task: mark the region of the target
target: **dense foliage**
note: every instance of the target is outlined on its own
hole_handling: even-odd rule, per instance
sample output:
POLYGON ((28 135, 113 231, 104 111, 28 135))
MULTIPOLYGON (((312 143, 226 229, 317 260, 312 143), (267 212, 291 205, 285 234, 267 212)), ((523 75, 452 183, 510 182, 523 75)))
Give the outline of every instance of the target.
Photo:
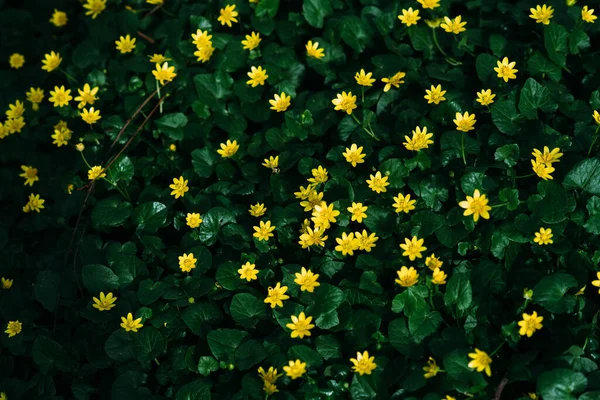
POLYGON ((0 262, 0 390, 2 399, 265 399, 495 399, 600 400, 599 340, 597 332, 600 247, 600 120, 599 25, 591 1, 469 0, 151 0, 0 0, 0 111, 0 175, 1 179, 0 262))

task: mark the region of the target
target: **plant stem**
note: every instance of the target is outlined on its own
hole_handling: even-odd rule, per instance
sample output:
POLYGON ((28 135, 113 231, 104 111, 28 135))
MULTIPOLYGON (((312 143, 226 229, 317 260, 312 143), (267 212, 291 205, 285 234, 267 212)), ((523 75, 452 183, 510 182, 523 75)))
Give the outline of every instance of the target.
POLYGON ((364 86, 361 86, 361 95, 363 107, 364 109, 364 86))
POLYGON ((84 160, 84 162, 89 169, 91 169, 92 168, 86 159, 83 153, 84 152, 80 152, 81 155, 83 160, 84 160))
POLYGON ((160 107, 159 111, 162 115, 163 109, 163 105, 161 99, 160 86, 158 80, 156 80, 156 86, 157 94, 159 101, 159 107, 160 107))
POLYGON ((464 138, 465 134, 466 133, 462 132, 461 139, 461 148, 462 158, 465 166, 467 165, 466 160, 464 144, 464 138))
POLYGON ((507 342, 503 342, 490 354, 490 358, 491 357, 497 353, 504 345, 507 342))
POLYGON ((535 173, 532 173, 530 174, 518 176, 515 176, 515 179, 518 179, 530 177, 535 175, 535 173))
POLYGON ((361 126, 362 129, 374 139, 378 141, 380 141, 380 140, 373 132, 362 125, 361 123, 354 114, 350 114, 350 115, 359 126, 361 126))
POLYGON ((61 72, 63 72, 67 78, 77 83, 79 83, 78 80, 66 72, 64 69, 60 68, 59 68, 61 72))
POLYGON ((493 208, 495 208, 505 206, 507 205, 507 203, 503 203, 501 204, 490 206, 493 208))
POLYGON ((598 132, 600 129, 600 125, 596 128, 595 133, 595 137, 594 137, 590 146, 588 150, 587 157, 589 158, 591 154, 593 148, 595 144, 598 137, 598 132))
POLYGON ((432 37, 435 44, 438 49, 446 59, 447 62, 454 66, 461 65, 462 63, 448 56, 441 47, 437 39, 436 33, 436 29, 432 27, 432 37))

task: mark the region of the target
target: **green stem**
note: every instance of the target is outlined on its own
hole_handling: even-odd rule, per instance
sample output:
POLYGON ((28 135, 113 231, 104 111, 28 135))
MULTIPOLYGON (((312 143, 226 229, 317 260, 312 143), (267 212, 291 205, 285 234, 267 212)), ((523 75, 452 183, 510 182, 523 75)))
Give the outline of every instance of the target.
POLYGON ((127 193, 122 190, 117 184, 117 183, 110 180, 105 177, 101 178, 110 184, 119 191, 120 194, 127 200, 131 202, 131 200, 127 193))
POLYGON ((159 364, 160 366, 160 363, 156 357, 154 360, 158 366, 159 364))
POLYGON ((490 355, 491 358, 494 355, 504 346, 505 342, 502 342, 490 355))
POLYGON ((439 44, 436 34, 436 29, 432 27, 432 37, 435 44, 438 49, 446 59, 447 62, 454 66, 457 66, 462 64, 462 63, 448 56, 444 51, 439 44))
POLYGON ((66 72, 64 69, 60 68, 59 69, 60 71, 64 73, 67 78, 77 83, 79 83, 78 80, 66 72))
POLYGON ((361 95, 363 107, 364 109, 364 86, 361 86, 361 95))
POLYGON ((160 87, 158 80, 156 80, 156 86, 157 94, 160 104, 160 111, 161 115, 163 111, 163 105, 161 101, 160 102, 161 98, 160 87))
POLYGON ((172 17, 176 17, 176 15, 175 15, 172 13, 171 13, 164 9, 165 8, 161 6, 160 8, 160 12, 161 11, 168 15, 172 17))
POLYGON ((535 173, 532 173, 530 174, 518 176, 515 176, 515 179, 518 179, 530 177, 536 175, 535 173))
POLYGON ((374 139, 378 141, 380 141, 380 139, 370 130, 364 127, 354 114, 350 114, 350 115, 361 128, 374 139))
POLYGON ((462 132, 461 139, 461 148, 462 158, 465 166, 467 165, 466 160, 464 144, 464 138, 465 134, 466 133, 462 132))
POLYGON ((587 157, 589 158, 591 154, 593 148, 595 144, 598 137, 598 132, 600 129, 600 125, 596 128, 595 133, 596 136, 593 139, 591 144, 588 150, 587 157))
POLYGON ((91 169, 92 168, 86 159, 83 153, 84 152, 80 152, 81 155, 84 162, 89 169, 91 169))
POLYGON ((501 204, 490 206, 493 208, 495 208, 505 206, 507 205, 507 203, 503 203, 501 204))

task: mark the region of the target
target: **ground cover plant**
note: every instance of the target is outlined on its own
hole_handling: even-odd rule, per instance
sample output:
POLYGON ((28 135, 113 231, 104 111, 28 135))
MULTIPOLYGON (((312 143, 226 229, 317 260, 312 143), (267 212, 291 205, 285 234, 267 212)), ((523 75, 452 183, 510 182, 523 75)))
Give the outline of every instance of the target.
POLYGON ((501 399, 600 400, 598 321, 600 271, 600 74, 599 27, 592 1, 478 0, 150 0, 0 1, 0 165, 2 214, 0 218, 0 399, 396 399, 417 400, 501 399))

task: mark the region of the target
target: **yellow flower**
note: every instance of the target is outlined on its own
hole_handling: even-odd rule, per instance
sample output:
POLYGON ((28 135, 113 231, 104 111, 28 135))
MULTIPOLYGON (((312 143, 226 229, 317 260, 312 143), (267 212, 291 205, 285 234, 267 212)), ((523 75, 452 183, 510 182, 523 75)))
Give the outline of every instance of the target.
POLYGON ((371 190, 377 193, 385 192, 387 191, 386 186, 389 186, 388 177, 386 176, 382 176, 380 171, 377 171, 375 175, 370 174, 370 179, 366 180, 366 182, 371 190))
POLYGON ((473 359, 469 362, 468 367, 475 369, 479 372, 485 371, 488 376, 491 376, 491 369, 490 365, 492 360, 487 353, 476 348, 474 353, 469 353, 468 356, 473 359))
POLYGON ((439 1, 441 0, 417 0, 421 5, 423 9, 433 9, 439 6, 439 1))
POLYGON ((446 284, 447 274, 438 268, 436 268, 433 272, 431 282, 436 285, 441 285, 446 284))
POLYGON ((217 153, 221 155, 222 158, 226 158, 231 157, 236 154, 239 148, 239 144, 238 146, 236 139, 232 141, 228 139, 226 143, 221 143, 220 145, 221 149, 217 150, 217 153))
POLYGON ((97 100, 96 95, 99 89, 97 86, 92 89, 90 85, 86 83, 83 88, 83 90, 79 89, 78 90, 79 95, 73 100, 80 102, 77 108, 83 108, 88 104, 93 105, 96 100, 97 100))
POLYGON ((533 400, 538 400, 539 398, 536 393, 528 393, 528 397, 533 400))
POLYGON ((18 321, 9 321, 7 325, 7 328, 5 332, 8 336, 9 338, 21 333, 22 329, 22 323, 17 320, 18 321))
POLYGON ((536 20, 536 23, 542 23, 549 26, 550 20, 553 16, 554 11, 552 7, 544 4, 543 6, 537 5, 535 9, 530 7, 530 13, 529 17, 536 20))
POLYGON ((434 253, 432 253, 431 256, 426 257, 425 265, 432 271, 436 271, 434 270, 439 269, 442 267, 443 263, 440 259, 436 257, 434 253))
POLYGON ((279 112, 283 112, 287 110, 290 105, 291 101, 291 97, 286 95, 283 91, 280 95, 276 94, 274 95, 274 99, 268 101, 271 105, 270 109, 279 112))
POLYGON ((11 68, 15 69, 19 69, 24 65, 25 61, 25 59, 23 55, 18 53, 14 53, 10 55, 9 60, 9 64, 11 68))
POLYGON ((116 49, 120 51, 121 54, 123 54, 131 52, 136 48, 135 44, 136 40, 136 38, 131 38, 129 34, 128 33, 125 37, 121 36, 120 36, 119 40, 115 41, 116 47, 116 49))
POLYGON ((360 223, 362 222, 362 220, 367 218, 367 214, 365 212, 368 208, 367 206, 363 206, 363 205, 364 204, 360 203, 353 202, 351 207, 348 207, 347 210, 351 215, 351 219, 352 221, 356 221, 360 223))
POLYGON ((68 184, 67 186, 67 190, 68 194, 72 194, 72 192, 74 189, 74 185, 72 184, 68 184))
POLYGON ((355 232, 355 240, 359 250, 363 250, 369 253, 373 247, 376 247, 375 242, 380 238, 374 233, 368 234, 368 233, 364 228, 362 232, 355 232))
POLYGON ((264 206, 264 204, 258 203, 250 206, 249 213, 254 217, 259 217, 265 214, 266 210, 268 210, 264 206))
POLYGON ((272 237, 275 235, 271 232, 276 229, 276 226, 271 226, 271 222, 269 221, 265 222, 261 221, 259 226, 254 226, 253 228, 255 232, 253 235, 255 237, 260 241, 268 241, 270 237, 272 237))
POLYGON ((581 13, 582 20, 588 23, 594 23, 597 18, 597 16, 593 15, 594 11, 594 9, 588 9, 587 5, 582 8, 581 13))
MULTIPOLYGON (((596 287, 599 287, 600 288, 600 272, 597 272, 597 278, 599 279, 592 281, 592 285, 596 287)), ((600 293, 600 289, 599 290, 599 295, 600 293)))
POLYGON ((531 300, 533 295, 533 290, 526 288, 525 288, 523 292, 523 298, 525 298, 527 300, 531 300))
POLYGON ((106 5, 106 0, 87 0, 85 5, 84 6, 85 9, 87 9, 85 15, 91 15, 93 20, 94 19, 105 9, 106 5))
POLYGON ((2 277, 0 280, 2 289, 10 289, 12 286, 14 281, 15 280, 2 277))
POLYGON ((442 90, 442 86, 439 84, 436 86, 431 85, 431 89, 426 89, 426 94, 424 97, 427 101, 428 99, 428 104, 429 104, 433 103, 437 105, 441 102, 446 100, 445 96, 443 95, 447 92, 446 90, 442 90))
POLYGON ((335 223, 337 221, 335 217, 337 217, 340 213, 340 211, 334 209, 334 205, 332 204, 326 205, 328 204, 324 201, 319 205, 315 206, 312 215, 311 219, 317 228, 330 229, 331 223, 335 223))
POLYGON ((310 293, 314 293, 314 288, 320 286, 320 283, 318 282, 319 274, 314 274, 310 269, 308 270, 303 266, 300 273, 295 273, 296 280, 295 278, 294 282, 300 286, 301 291, 306 291, 310 293))
POLYGON ((24 186, 25 185, 33 186, 34 182, 39 181, 38 173, 37 169, 30 166, 22 165, 20 170, 25 171, 18 176, 25 178, 24 186))
POLYGON ((195 259, 193 253, 189 253, 189 254, 184 253, 183 255, 178 257, 179 262, 179 266, 182 271, 188 273, 192 271, 192 270, 196 268, 196 265, 197 259, 195 259))
POLYGON ((59 27, 66 25, 68 20, 67 15, 65 12, 54 9, 54 11, 50 20, 49 20, 54 26, 59 27))
POLYGON ((303 249, 313 246, 320 246, 324 248, 325 242, 328 238, 328 235, 323 236, 324 228, 316 227, 315 226, 314 230, 309 227, 306 227, 306 232, 302 233, 299 239, 300 239, 299 243, 303 249))
POLYGON ((106 177, 106 174, 104 169, 100 166, 93 166, 88 172, 88 179, 93 181, 94 180, 106 177))
POLYGON ((335 110, 345 111, 348 115, 351 115, 353 110, 357 108, 356 101, 356 96, 352 95, 352 91, 347 93, 343 91, 341 94, 338 93, 336 98, 331 101, 335 106, 335 110))
POLYGON ((56 52, 52 51, 48 54, 43 55, 46 59, 42 60, 42 65, 43 63, 42 69, 48 71, 46 72, 50 72, 54 70, 59 67, 62 61, 62 58, 61 58, 59 53, 54 53, 56 52))
POLYGON ((364 351, 363 353, 357 352, 357 357, 349 359, 353 365, 352 370, 360 375, 370 375, 373 370, 378 366, 374 361, 374 356, 370 357, 368 351, 364 351))
POLYGON ((414 12, 411 6, 408 10, 404 9, 402 9, 402 14, 404 15, 398 15, 398 19, 404 24, 408 27, 412 25, 416 25, 418 20, 422 19, 419 15, 419 10, 414 10, 414 12))
POLYGON ((34 106, 42 102, 44 97, 44 92, 41 88, 37 88, 31 87, 29 91, 27 92, 26 93, 27 100, 34 104, 34 106))
POLYGON ((477 97, 476 101, 482 105, 482 106, 486 106, 495 102, 493 100, 496 96, 497 95, 492 93, 491 89, 486 89, 488 90, 481 90, 481 91, 477 93, 477 97))
POLYGON ((305 46, 307 54, 307 56, 314 58, 319 59, 323 58, 325 56, 323 48, 319 48, 319 44, 318 42, 314 42, 314 44, 310 39, 305 46))
POLYGON ((186 224, 191 228, 198 228, 203 221, 199 213, 187 213, 186 218, 186 224))
POLYGON ((439 373, 441 369, 440 369, 435 360, 431 357, 429 357, 427 364, 427 366, 423 367, 423 371, 425 372, 424 377, 427 379, 434 377, 439 373))
POLYGON ((24 118, 23 117, 19 117, 17 118, 11 118, 7 119, 4 125, 4 127, 5 131, 9 134, 18 133, 20 133, 22 128, 25 126, 24 118))
POLYGON ((585 288, 586 290, 587 285, 585 285, 574 295, 576 296, 580 296, 584 294, 585 292, 585 288))
POLYGON ((465 22, 461 22, 461 16, 459 15, 453 20, 446 16, 444 19, 445 22, 440 25, 440 27, 449 33, 453 33, 457 35, 467 30, 463 27, 467 24, 466 20, 465 22))
POLYGON ((210 46, 205 46, 198 48, 198 50, 193 54, 197 57, 197 61, 199 61, 203 63, 205 63, 209 61, 214 51, 214 49, 211 44, 210 46))
POLYGON ((596 123, 596 124, 600 125, 600 113, 596 110, 595 109, 592 115, 596 123))
POLYGON ((50 91, 50 96, 49 101, 53 103, 54 107, 59 107, 68 106, 73 97, 70 95, 71 91, 70 89, 66 90, 64 86, 59 87, 55 85, 54 90, 50 91))
POLYGON ((162 5, 164 1, 165 0, 147 0, 145 1, 149 4, 156 5, 162 5))
POLYGON ((264 384, 263 389, 266 395, 269 396, 279 391, 276 385, 273 384, 268 382, 264 382, 264 384))
POLYGON ((371 87, 373 82, 377 81, 375 79, 371 79, 372 74, 371 72, 367 73, 365 73, 364 69, 359 70, 361 71, 355 74, 355 79, 357 83, 358 84, 362 86, 371 87))
POLYGON ((456 400, 456 398, 449 395, 445 395, 447 396, 443 399, 441 400, 456 400))
POLYGON ((311 336, 310 330, 316 326, 312 323, 311 325, 312 317, 306 317, 304 312, 301 312, 297 317, 294 315, 291 316, 292 323, 286 324, 286 327, 291 330, 291 338, 302 338, 311 336))
POLYGON ((289 299, 289 296, 285 294, 288 288, 287 286, 280 286, 280 282, 278 282, 275 287, 268 287, 268 296, 264 299, 264 303, 270 304, 272 309, 276 307, 276 306, 283 307, 283 300, 289 299))
POLYGON ((228 27, 232 27, 232 22, 236 22, 237 24, 238 20, 234 17, 237 17, 239 12, 235 11, 236 6, 235 4, 233 5, 228 5, 224 8, 220 9, 220 16, 216 19, 223 25, 227 25, 228 27))
POLYGON ((161 54, 154 54, 148 56, 150 60, 149 61, 156 64, 156 63, 160 64, 170 60, 170 59, 161 54))
POLYGON ((475 118, 475 114, 469 114, 469 112, 465 112, 463 115, 457 112, 453 121, 456 125, 456 128, 458 131, 467 132, 474 129, 473 125, 474 126, 476 122, 475 118))
POLYGON ((430 28, 435 29, 439 27, 444 20, 443 18, 436 18, 438 19, 429 20, 425 20, 425 22, 430 28))
POLYGON ((403 287, 409 287, 414 285, 418 283, 419 274, 417 272, 413 267, 407 268, 406 266, 402 266, 400 270, 397 271, 398 278, 394 282, 403 287))
POLYGON ((277 369, 271 366, 265 373, 265 370, 261 367, 259 367, 258 370, 259 375, 263 382, 268 383, 274 384, 277 380, 278 378, 282 376, 282 374, 277 374, 277 369))
POLYGON ((175 152, 177 150, 177 146, 174 144, 170 144, 169 149, 171 152, 175 152))
POLYGON ((120 326, 127 332, 131 332, 130 331, 136 332, 143 327, 143 326, 142 322, 141 324, 142 318, 133 319, 133 317, 132 313, 128 313, 126 317, 121 317, 122 324, 121 322, 120 326))
POLYGON ((405 196, 400 192, 397 197, 393 197, 394 203, 395 212, 398 213, 403 212, 408 214, 411 211, 415 209, 415 206, 416 200, 411 200, 410 193, 405 196))
POLYGON ((412 151, 417 151, 428 148, 430 143, 431 145, 435 142, 429 138, 433 137, 433 133, 427 133, 427 127, 424 127, 422 131, 420 127, 416 127, 412 132, 412 138, 405 135, 405 140, 407 140, 403 144, 407 150, 412 151))
POLYGON ((259 85, 264 85, 265 82, 268 77, 266 68, 264 70, 260 65, 257 69, 255 66, 251 66, 251 71, 246 74, 251 78, 246 82, 250 86, 255 87, 259 85))
POLYGON ((169 67, 168 62, 164 62, 161 67, 157 62, 156 66, 156 70, 153 70, 152 73, 157 81, 161 82, 159 83, 164 86, 165 81, 170 82, 176 77, 175 68, 174 66, 169 67))
POLYGON ((61 129, 56 129, 54 130, 54 134, 50 136, 55 140, 53 140, 53 144, 57 145, 57 147, 59 147, 67 145, 69 140, 70 140, 72 132, 68 129, 64 128, 59 128, 61 129))
POLYGON ((106 295, 102 292, 100 292, 99 298, 93 297, 94 304, 92 306, 100 311, 107 311, 111 309, 117 305, 115 303, 118 298, 113 296, 112 292, 110 292, 106 295))
POLYGON ((465 209, 463 215, 466 216, 473 215, 474 222, 477 222, 480 216, 485 219, 490 219, 489 211, 493 208, 487 205, 489 200, 487 198, 485 194, 481 194, 479 190, 475 188, 473 196, 466 196, 466 200, 459 202, 459 206, 465 209))
POLYGON ((519 71, 514 68, 517 62, 510 62, 508 57, 504 57, 501 61, 497 61, 497 67, 494 68, 494 71, 497 72, 497 76, 503 79, 506 83, 510 79, 516 79, 516 75, 515 73, 519 71))
POLYGON ((357 145, 353 143, 350 148, 346 148, 346 151, 342 153, 348 163, 352 164, 353 168, 360 164, 364 163, 364 157, 366 156, 363 152, 363 146, 357 147, 357 145))
POLYGON ((278 170, 278 166, 279 156, 274 156, 276 157, 271 156, 267 159, 264 159, 264 161, 262 165, 267 168, 272 169, 274 172, 278 170))
POLYGON ((257 275, 259 271, 259 270, 255 269, 255 264, 249 263, 251 262, 246 262, 245 264, 241 266, 242 267, 236 271, 240 274, 240 279, 245 279, 249 282, 253 280, 258 280, 257 275))
POLYGON ((188 180, 184 180, 183 176, 178 177, 180 178, 173 178, 173 184, 169 185, 169 188, 172 189, 171 195, 175 196, 175 199, 178 199, 180 197, 184 197, 185 193, 189 191, 188 182, 188 180))
POLYGON ((302 362, 298 359, 294 361, 289 361, 288 366, 284 366, 283 369, 287 376, 294 380, 302 376, 306 371, 306 363, 302 362))
POLYGON ((194 45, 199 49, 203 47, 207 47, 208 46, 212 47, 212 35, 209 35, 209 34, 208 30, 204 31, 198 29, 195 34, 193 32, 192 35, 194 45))
POLYGON ((549 166, 553 163, 558 162, 563 155, 563 153, 560 153, 560 148, 554 148, 551 152, 547 146, 544 146, 543 153, 539 150, 534 148, 532 154, 536 159, 537 163, 543 163, 549 166))
POLYGON ((295 197, 302 200, 307 199, 313 190, 313 186, 309 184, 305 187, 301 186, 300 187, 298 192, 294 192, 295 197))
POLYGON ((551 180, 554 178, 550 175, 555 171, 555 168, 550 165, 548 165, 544 163, 536 162, 538 161, 532 159, 531 161, 533 170, 538 176, 539 177, 545 180, 551 180))
POLYGON ((9 110, 6 111, 6 114, 7 118, 12 118, 12 119, 21 117, 25 111, 23 102, 16 100, 14 106, 13 104, 9 104, 9 110))
POLYGON ((96 123, 100 118, 101 120, 100 110, 95 110, 95 108, 91 107, 88 109, 83 108, 82 112, 80 113, 82 120, 91 125, 92 124, 96 123))
POLYGON ((422 258, 422 252, 428 249, 423 246, 424 242, 424 239, 418 239, 415 235, 411 239, 405 238, 405 243, 398 246, 405 251, 401 254, 408 257, 413 262, 416 258, 422 258))
POLYGON ((326 169, 321 166, 318 166, 318 168, 312 169, 311 172, 313 176, 312 178, 308 178, 307 180, 312 183, 316 185, 321 183, 325 183, 328 179, 328 174, 326 169))
POLYGON ((519 335, 524 336, 531 337, 535 331, 539 330, 544 326, 540 323, 543 321, 543 317, 539 316, 536 311, 533 311, 531 315, 527 314, 528 313, 523 313, 522 320, 518 322, 518 326, 520 326, 519 335))
POLYGON ((402 72, 397 72, 396 74, 389 78, 382 78, 382 82, 386 84, 384 88, 384 92, 388 92, 391 88, 393 86, 398 89, 401 83, 402 84, 405 82, 401 79, 406 76, 406 73, 402 72))
POLYGON ((341 238, 337 238, 335 239, 338 244, 335 248, 335 250, 341 252, 343 256, 349 255, 353 256, 353 251, 358 249, 358 244, 355 238, 353 233, 347 234, 344 231, 341 238))
POLYGON ((535 232, 534 242, 540 245, 544 245, 551 244, 553 243, 552 236, 553 238, 552 229, 550 228, 544 229, 546 228, 541 227, 539 231, 540 232, 535 232))
POLYGON ((241 42, 243 46, 243 49, 248 50, 252 50, 259 46, 260 43, 262 39, 260 38, 260 34, 256 33, 257 32, 252 32, 251 35, 246 35, 245 38, 247 40, 242 40, 241 42))

